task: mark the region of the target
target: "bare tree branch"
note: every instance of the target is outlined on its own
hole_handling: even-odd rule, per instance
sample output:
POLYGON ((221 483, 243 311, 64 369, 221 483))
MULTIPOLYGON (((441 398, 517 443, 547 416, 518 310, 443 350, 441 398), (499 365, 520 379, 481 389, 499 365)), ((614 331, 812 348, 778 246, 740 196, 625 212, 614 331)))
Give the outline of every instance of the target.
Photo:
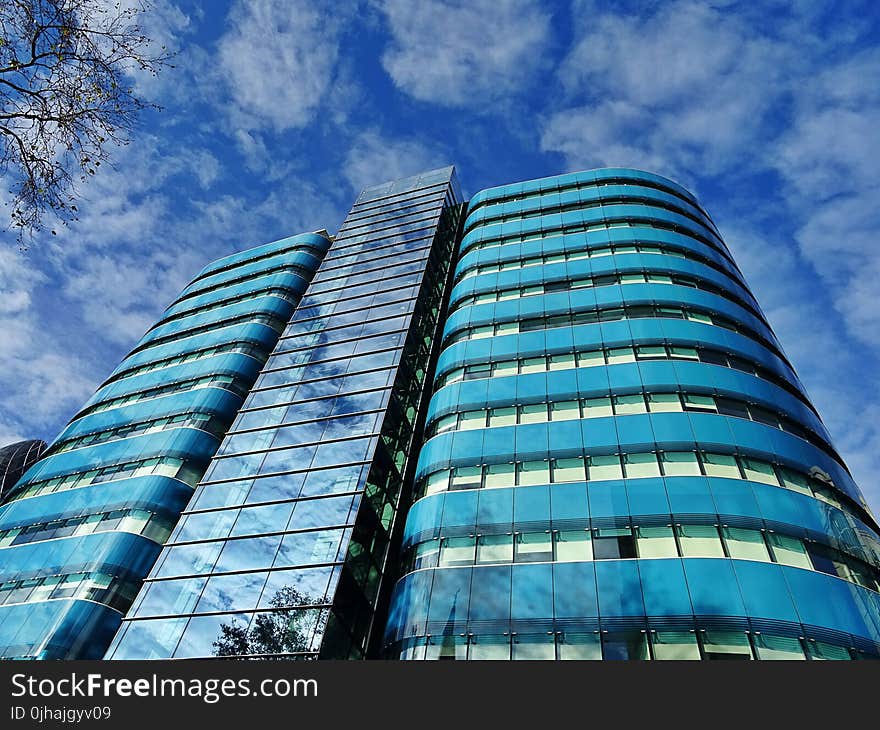
POLYGON ((137 96, 131 86, 136 73, 156 74, 169 65, 170 56, 163 47, 157 51, 138 23, 150 6, 147 0, 133 4, 98 0, 8 0, 0 5, 0 174, 10 185, 10 227, 18 231, 19 243, 43 230, 47 217, 65 224, 76 219, 77 185, 93 175, 102 162, 107 162, 111 148, 129 143, 131 130, 140 111, 155 106, 137 96))

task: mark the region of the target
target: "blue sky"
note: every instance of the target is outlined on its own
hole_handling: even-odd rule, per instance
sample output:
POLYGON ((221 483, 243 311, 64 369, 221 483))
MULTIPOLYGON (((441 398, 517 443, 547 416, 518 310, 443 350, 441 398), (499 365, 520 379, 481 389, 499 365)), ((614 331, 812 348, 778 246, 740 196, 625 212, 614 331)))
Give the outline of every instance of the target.
POLYGON ((0 256, 0 445, 19 437, 52 438, 197 270, 215 257, 302 231, 337 227, 360 187, 444 164, 456 163, 466 195, 493 185, 597 166, 635 166, 668 175, 695 191, 716 221, 870 502, 880 509, 880 342, 880 250, 875 233, 880 227, 880 11, 875 2, 697 2, 686 0, 624 2, 495 0, 302 1, 298 0, 159 0, 145 24, 153 37, 179 52, 175 69, 135 84, 165 109, 145 116, 130 145, 115 152, 115 168, 104 170, 84 188, 80 222, 20 254, 10 233, 0 256))

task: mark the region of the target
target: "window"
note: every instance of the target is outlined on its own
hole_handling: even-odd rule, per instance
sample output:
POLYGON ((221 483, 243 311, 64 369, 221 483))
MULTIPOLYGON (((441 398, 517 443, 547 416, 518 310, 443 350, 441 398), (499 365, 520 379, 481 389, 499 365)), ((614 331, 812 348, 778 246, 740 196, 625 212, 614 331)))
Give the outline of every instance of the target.
POLYGON ((761 633, 755 633, 755 647, 758 658, 762 660, 805 660, 806 656, 798 638, 792 637, 768 636, 761 633))
POLYGON ((711 630, 702 632, 702 640, 705 659, 710 660, 752 660, 751 648, 747 636, 743 633, 711 630))
POLYGON ((514 637, 513 646, 513 660, 551 660, 555 659, 555 643, 553 635, 541 634, 521 634, 514 637))
POLYGON ((445 416, 444 416, 437 420, 434 425, 434 430, 436 434, 438 434, 451 429, 454 429, 457 424, 457 414, 450 414, 445 416))
POLYGON ((761 531, 756 530, 728 527, 722 527, 722 534, 730 557, 734 558, 770 562, 770 556, 761 531))
POLYGON ((516 407, 506 407, 502 408, 496 408, 489 411, 489 425, 492 427, 507 426, 516 424, 516 407))
POLYGON ((521 533, 516 535, 515 546, 515 558, 516 562, 540 562, 551 561, 553 558, 551 536, 548 530, 547 532, 537 532, 521 533))
POLYGON ((778 472, 782 480, 783 486, 789 489, 809 495, 813 495, 809 480, 806 476, 784 467, 778 467, 778 472))
POLYGON ((625 347, 623 348, 608 349, 607 359, 608 365, 629 362, 635 362, 635 354, 632 347, 625 347))
POLYGON ((666 357, 666 347, 662 346, 640 346, 636 348, 636 356, 638 360, 642 360, 661 359, 666 357))
POLYGON ((663 452, 660 456, 661 464, 663 472, 666 476, 700 476, 701 472, 699 463, 696 453, 692 452, 663 452))
POLYGON ((647 638, 645 632, 635 630, 631 631, 607 632, 601 633, 603 656, 604 660, 646 660, 650 659, 647 646, 647 638))
POLYGON ((580 418, 580 407, 578 401, 558 401, 550 404, 551 420, 555 421, 570 420, 575 420, 580 418))
POLYGON ((484 535, 479 537, 477 541, 477 563, 505 563, 512 562, 513 558, 513 536, 508 534, 502 535, 484 535))
POLYGON ((647 412, 644 396, 641 394, 633 394, 635 395, 617 396, 614 397, 614 410, 617 415, 623 415, 641 413, 647 412))
POLYGON ((808 639, 805 643, 807 652, 812 660, 851 660, 850 653, 846 648, 832 645, 824 642, 820 642, 813 639, 808 639))
POLYGON ((677 393, 665 393, 661 394, 648 394, 648 407, 651 412, 679 412, 683 410, 680 398, 677 393))
POLYGON ((731 455, 708 453, 703 452, 701 456, 705 471, 708 476, 721 477, 740 479, 741 475, 736 459, 731 455))
POLYGON ((701 656, 695 632, 651 631, 653 655, 655 660, 700 660, 701 656))
POLYGON ((636 558, 636 548, 632 528, 626 528, 601 528, 593 530, 592 545, 594 560, 636 558))
POLYGON ((510 637, 501 635, 480 635, 472 638, 469 647, 469 659, 474 660, 510 660, 511 654, 510 637))
POLYGON ((713 525, 678 525, 677 530, 682 557, 725 557, 724 552, 717 527, 713 525))
POLYGON ((657 477, 661 474, 656 454, 652 453, 637 453, 623 455, 627 478, 657 477))
POLYGON ((782 564, 802 568, 812 569, 812 564, 802 541, 796 538, 772 533, 768 533, 768 540, 776 561, 782 564))
POLYGON ((561 354, 559 355, 552 355, 549 359, 549 370, 553 371, 556 370, 571 369, 575 367, 575 354, 561 354))
POLYGON ((487 488, 494 487, 507 487, 515 485, 515 464, 506 463, 504 464, 495 464, 487 466, 485 485, 487 488))
POLYGON ((496 363, 492 366, 492 372, 493 376, 498 377, 517 374, 519 365, 517 361, 513 360, 514 361, 508 361, 496 363))
POLYGON ((477 466, 471 467, 459 467, 454 470, 450 490, 477 488, 481 487, 481 467, 477 466))
POLYGON ((519 407, 519 424, 540 423, 547 422, 548 418, 547 404, 542 403, 540 404, 524 405, 519 407))
POLYGON ((538 358, 529 358, 522 360, 520 368, 520 373, 524 374, 538 372, 544 372, 546 369, 546 359, 542 357, 538 358))
POLYGON ((722 414, 740 418, 749 419, 749 410, 743 402, 721 397, 715 398, 718 412, 722 414))
POLYGON ((669 347, 670 354, 673 358, 677 358, 695 360, 700 360, 697 350, 695 348, 685 347, 669 347))
POLYGON ((657 558, 678 557, 678 551, 672 526, 640 527, 636 529, 638 554, 639 558, 657 558))
POLYGON ((548 461, 532 461, 530 462, 522 462, 517 465, 518 481, 518 485, 541 485, 550 483, 550 465, 548 461))
POLYGON ((591 538, 589 530, 564 530, 555 532, 555 561, 577 561, 593 559, 591 538))
POLYGON ((593 398, 582 400, 584 418, 589 418, 607 416, 613 415, 613 411, 610 397, 593 398))
POLYGON ((779 486, 779 481, 771 464, 761 461, 743 457, 740 459, 746 479, 771 485, 779 486))
POLYGON ((431 540, 420 544, 416 548, 414 556, 413 570, 429 567, 435 567, 438 563, 440 548, 440 540, 431 540))
POLYGON ((602 656, 600 638, 598 633, 585 634, 565 633, 558 643, 558 652, 560 660, 601 660, 602 656))
POLYGON ((594 456, 588 457, 588 480, 596 480, 623 479, 623 474, 619 455, 614 454, 605 456, 594 456))
POLYGON ((567 482, 584 481, 586 477, 583 458, 569 458, 567 459, 557 459, 553 461, 553 476, 552 481, 557 483, 562 482, 567 482))
POLYGON ((684 394, 684 409, 688 411, 709 412, 717 412, 717 408, 713 397, 690 394, 684 394))
POLYGON ((593 351, 581 352, 577 354, 578 367, 587 367, 605 365, 605 357, 603 351, 599 350, 600 351, 593 351))
POLYGON ((439 566, 454 566, 471 565, 474 563, 476 542, 474 537, 454 537, 444 538, 441 542, 441 546, 439 562, 439 566))
POLYGON ((459 421, 458 426, 460 430, 470 430, 484 428, 486 425, 486 412, 481 410, 482 411, 472 411, 464 412, 459 415, 459 421))

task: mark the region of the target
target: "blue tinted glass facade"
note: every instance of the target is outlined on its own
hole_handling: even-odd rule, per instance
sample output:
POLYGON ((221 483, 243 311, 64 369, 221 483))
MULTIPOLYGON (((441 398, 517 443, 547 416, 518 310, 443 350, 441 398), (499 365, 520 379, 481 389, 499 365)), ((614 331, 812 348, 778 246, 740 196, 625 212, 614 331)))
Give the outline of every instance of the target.
POLYGON ((5 495, 0 514, 0 656, 7 658, 101 658, 134 597, 265 362, 330 244, 325 233, 296 236, 220 259, 204 269, 137 344, 44 454, 5 495))
POLYGON ((383 655, 406 659, 876 659, 880 638, 878 526, 716 228, 692 195, 670 180, 634 170, 603 169, 484 190, 471 200, 463 231, 414 487, 402 545, 402 574, 393 594, 383 655))
POLYGON ((424 418, 425 391, 459 221, 460 199, 452 167, 363 190, 342 226, 301 303, 267 363, 108 652, 111 659, 229 656, 280 656, 292 658, 359 658, 379 652, 384 624, 384 609, 397 571, 391 557, 404 520, 398 518, 403 485, 413 480, 413 440, 424 418))

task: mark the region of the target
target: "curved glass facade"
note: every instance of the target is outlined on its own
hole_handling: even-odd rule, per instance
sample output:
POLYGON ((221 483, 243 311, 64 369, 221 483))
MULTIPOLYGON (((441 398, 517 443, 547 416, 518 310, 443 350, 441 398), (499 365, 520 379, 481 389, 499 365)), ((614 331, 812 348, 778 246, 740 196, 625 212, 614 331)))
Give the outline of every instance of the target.
POLYGON ((48 449, 44 457, 9 490, 0 513, 0 658, 100 658, 207 466, 331 243, 325 233, 299 235, 220 259, 204 269, 165 312, 48 449))
POLYGON ((385 639, 385 657, 411 659, 875 659, 880 651, 880 546, 877 524, 711 219, 692 195, 668 179, 635 170, 602 169, 493 188, 477 194, 469 203, 427 421, 402 548, 403 576, 394 589, 385 639))
POLYGON ((36 463, 46 449, 47 445, 43 440, 25 440, 10 444, 0 449, 0 503, 2 503, 6 494, 16 483, 30 467, 36 463))

